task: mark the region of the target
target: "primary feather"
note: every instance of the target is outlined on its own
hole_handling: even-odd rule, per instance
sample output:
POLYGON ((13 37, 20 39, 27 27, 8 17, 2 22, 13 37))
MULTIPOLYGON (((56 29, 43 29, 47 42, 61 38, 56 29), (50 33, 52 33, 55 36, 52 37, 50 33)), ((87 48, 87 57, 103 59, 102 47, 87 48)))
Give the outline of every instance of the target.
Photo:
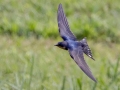
POLYGON ((79 47, 71 50, 69 48, 69 52, 71 56, 77 64, 86 75, 94 81, 97 82, 93 75, 92 74, 89 68, 84 59, 83 54, 82 47, 80 45, 79 47))
POLYGON ((64 40, 69 40, 67 39, 76 40, 76 38, 72 32, 70 30, 67 19, 64 13, 62 6, 62 4, 59 4, 58 10, 58 14, 57 18, 58 22, 59 32, 61 36, 63 39, 64 40))

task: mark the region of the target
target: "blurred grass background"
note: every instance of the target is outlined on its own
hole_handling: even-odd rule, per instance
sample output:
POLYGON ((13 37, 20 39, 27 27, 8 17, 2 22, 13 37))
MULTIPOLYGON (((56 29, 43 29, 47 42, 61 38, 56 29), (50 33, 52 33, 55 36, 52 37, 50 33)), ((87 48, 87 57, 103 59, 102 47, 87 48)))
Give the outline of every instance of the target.
POLYGON ((105 0, 103 1, 99 0, 93 1, 95 0, 66 0, 62 1, 52 0, 18 0, 20 1, 14 0, 0 0, 0 41, 1 39, 0 48, 1 52, 0 53, 0 89, 3 90, 120 90, 120 69, 119 65, 120 57, 119 52, 120 54, 120 44, 119 46, 120 41, 119 36, 120 38, 120 9, 119 0, 105 0), (87 37, 88 43, 93 53, 93 55, 96 61, 91 60, 91 59, 84 55, 87 62, 98 82, 99 83, 95 83, 86 76, 79 68, 69 56, 68 52, 62 50, 53 46, 59 41, 61 41, 58 31, 57 20, 56 21, 57 15, 57 10, 59 3, 62 3, 64 11, 66 14, 72 32, 76 35, 78 39, 82 39, 83 37, 87 37))
POLYGON ((64 10, 66 14, 72 31, 76 34, 78 38, 82 38, 85 36, 92 39, 103 40, 115 42, 120 42, 120 39, 116 39, 120 37, 120 20, 119 15, 120 17, 120 11, 119 0, 105 0, 102 2, 99 0, 93 1, 95 0, 73 0, 75 1, 69 0, 62 1, 50 0, 18 0, 20 1, 14 0, 1 0, 0 3, 0 33, 3 34, 15 35, 24 36, 29 36, 33 35, 38 38, 41 37, 50 37, 55 38, 59 36, 58 33, 57 28, 58 30, 56 17, 57 15, 57 8, 59 3, 62 3, 63 5, 64 10), (98 37, 99 35, 99 39, 98 37))

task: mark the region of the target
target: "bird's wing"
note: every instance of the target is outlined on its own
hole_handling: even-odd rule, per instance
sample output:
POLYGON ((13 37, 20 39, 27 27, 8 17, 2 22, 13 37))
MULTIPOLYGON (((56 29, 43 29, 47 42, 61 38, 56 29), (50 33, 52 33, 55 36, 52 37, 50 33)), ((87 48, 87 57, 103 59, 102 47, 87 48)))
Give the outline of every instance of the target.
POLYGON ((60 35, 63 39, 64 40, 69 40, 67 39, 76 40, 76 38, 70 30, 67 19, 64 13, 62 6, 62 4, 59 4, 58 11, 57 19, 58 23, 59 31, 60 35))
POLYGON ((87 43, 86 38, 84 38, 80 41, 83 45, 82 49, 83 47, 83 51, 86 55, 94 60, 93 55, 92 57, 92 53, 87 43))
POLYGON ((71 50, 69 49, 70 56, 72 57, 77 64, 82 70, 86 75, 94 81, 97 82, 93 75, 92 74, 92 73, 89 68, 84 59, 83 54, 82 47, 80 45, 79 47, 71 50))

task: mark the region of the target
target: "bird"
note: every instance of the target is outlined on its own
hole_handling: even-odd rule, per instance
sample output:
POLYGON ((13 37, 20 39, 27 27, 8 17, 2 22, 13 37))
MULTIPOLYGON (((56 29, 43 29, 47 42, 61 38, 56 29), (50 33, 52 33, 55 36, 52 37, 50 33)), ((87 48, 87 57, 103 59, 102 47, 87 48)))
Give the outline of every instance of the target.
POLYGON ((59 42, 54 46, 56 46, 63 49, 68 51, 71 57, 81 69, 85 74, 95 82, 97 82, 97 81, 93 75, 84 59, 83 53, 87 55, 89 57, 94 60, 93 55, 92 57, 92 53, 87 43, 87 41, 86 37, 79 41, 77 39, 73 33, 71 32, 66 16, 63 10, 62 4, 60 3, 58 7, 57 15, 57 19, 59 32, 60 35, 63 40, 64 41, 59 42))

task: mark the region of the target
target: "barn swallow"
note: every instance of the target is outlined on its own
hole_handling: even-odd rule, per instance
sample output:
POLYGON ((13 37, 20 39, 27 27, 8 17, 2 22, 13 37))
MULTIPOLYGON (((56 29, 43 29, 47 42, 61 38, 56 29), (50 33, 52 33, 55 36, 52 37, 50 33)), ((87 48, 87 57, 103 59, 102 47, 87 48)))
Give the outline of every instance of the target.
POLYGON ((89 57, 94 60, 93 56, 92 55, 91 51, 87 43, 87 42, 86 38, 81 39, 83 40, 77 41, 77 40, 75 36, 70 30, 70 28, 65 14, 64 13, 62 6, 62 4, 59 4, 57 15, 57 19, 58 23, 59 33, 60 35, 63 40, 62 42, 58 42, 55 46, 59 46, 57 47, 61 48, 65 50, 69 50, 68 51, 71 57, 81 69, 86 75, 94 81, 97 82, 93 75, 84 59, 83 53, 84 53, 89 57))

